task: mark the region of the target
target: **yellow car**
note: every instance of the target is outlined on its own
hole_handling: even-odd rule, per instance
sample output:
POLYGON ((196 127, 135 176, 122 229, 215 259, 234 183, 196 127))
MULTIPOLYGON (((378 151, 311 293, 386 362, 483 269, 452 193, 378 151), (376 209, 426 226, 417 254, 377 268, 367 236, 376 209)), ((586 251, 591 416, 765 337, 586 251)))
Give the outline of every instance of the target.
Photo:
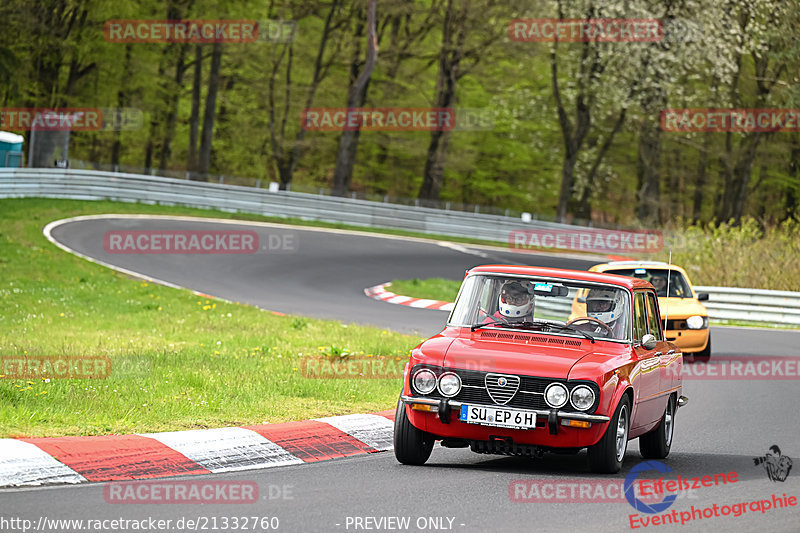
MULTIPOLYGON (((695 293, 685 270, 678 266, 656 261, 616 261, 592 266, 589 270, 595 272, 602 272, 639 278, 650 282, 656 289, 663 321, 667 314, 666 340, 673 342, 687 355, 693 355, 696 360, 707 361, 711 354, 711 341, 708 326, 708 310, 699 302, 708 300, 708 293, 695 293), (669 298, 666 294, 669 287, 669 298)), ((570 318, 585 315, 585 289, 577 293, 572 305, 572 313, 570 318)))

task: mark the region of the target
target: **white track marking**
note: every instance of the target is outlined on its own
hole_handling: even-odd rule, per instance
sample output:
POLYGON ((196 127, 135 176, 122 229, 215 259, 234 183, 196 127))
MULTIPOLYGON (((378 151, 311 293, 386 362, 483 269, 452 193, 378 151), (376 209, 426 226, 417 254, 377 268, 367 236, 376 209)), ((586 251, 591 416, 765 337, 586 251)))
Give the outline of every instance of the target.
POLYGON ((436 300, 425 299, 421 299, 414 302, 409 303, 408 306, 411 307, 421 308, 425 308, 433 304, 441 303, 436 300))
POLYGON ((155 439, 178 452, 212 472, 221 472, 236 471, 303 463, 303 461, 257 433, 248 429, 236 427, 143 434, 140 435, 155 439))
POLYGON ((391 450, 393 446, 393 423, 383 416, 370 414, 354 414, 350 415, 346 415, 314 419, 321 422, 327 423, 361 441, 377 450, 391 450))
POLYGON ((0 487, 57 483, 66 483, 73 484, 87 482, 85 478, 67 466, 63 464, 33 444, 15 439, 0 439, 0 487))

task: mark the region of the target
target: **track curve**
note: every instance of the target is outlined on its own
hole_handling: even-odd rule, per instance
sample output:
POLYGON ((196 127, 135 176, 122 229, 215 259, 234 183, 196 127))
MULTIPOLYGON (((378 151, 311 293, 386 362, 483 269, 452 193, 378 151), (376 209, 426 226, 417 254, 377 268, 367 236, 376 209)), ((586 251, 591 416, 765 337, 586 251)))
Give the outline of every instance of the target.
MULTIPOLYGON (((391 453, 238 474, 218 475, 219 479, 254 479, 266 495, 270 486, 291 486, 292 498, 265 499, 251 506, 118 506, 103 504, 103 485, 22 490, 3 493, 3 507, 34 520, 41 515, 102 518, 154 516, 176 520, 181 517, 255 515, 280 517, 280 531, 365 531, 367 527, 354 527, 353 517, 409 517, 413 527, 421 517, 444 517, 438 529, 425 520, 425 528, 372 527, 380 531, 618 531, 632 529, 629 516, 636 513, 627 502, 617 503, 516 503, 510 497, 509 488, 515 479, 542 479, 554 482, 573 482, 590 477, 585 468, 585 452, 575 456, 548 456, 540 460, 486 456, 436 447, 427 467, 399 466, 391 453)), ((386 304, 366 297, 362 289, 395 278, 430 277, 458 278, 472 265, 499 262, 586 269, 596 261, 444 246, 429 242, 273 225, 241 225, 265 235, 292 232, 299 239, 296 253, 249 256, 139 256, 107 254, 103 248, 103 234, 110 229, 207 229, 216 223, 183 219, 171 221, 122 217, 71 221, 52 228, 52 238, 70 249, 118 267, 217 296, 278 311, 357 322, 426 335, 439 331, 447 313, 386 304)), ((779 444, 784 454, 800 462, 800 414, 797 381, 687 381, 683 388, 691 403, 677 413, 675 441, 666 465, 686 478, 733 471, 738 472, 738 483, 698 490, 677 501, 669 511, 727 505, 784 494, 800 497, 800 473, 793 471, 783 483, 771 482, 752 458, 763 455, 771 444, 779 444)), ((738 328, 713 328, 714 354, 797 356, 800 332, 738 328)), ((777 532, 798 530, 800 506, 786 509, 700 519, 686 525, 650 526, 649 531, 751 531, 760 527, 777 532)), ((624 471, 604 478, 621 480, 640 459, 635 440, 629 444, 624 471)))

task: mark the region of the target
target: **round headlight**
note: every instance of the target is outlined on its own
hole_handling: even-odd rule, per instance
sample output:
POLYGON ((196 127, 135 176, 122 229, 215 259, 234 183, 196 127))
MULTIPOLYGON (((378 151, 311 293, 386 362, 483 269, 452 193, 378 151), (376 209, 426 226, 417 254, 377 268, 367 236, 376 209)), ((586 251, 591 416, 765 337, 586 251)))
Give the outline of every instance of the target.
POLYGON ((545 390, 545 398, 546 402, 550 407, 559 408, 565 405, 568 400, 568 392, 566 387, 559 383, 550 383, 545 390))
POLYGON ((448 372, 441 375, 439 379, 439 390, 441 394, 447 397, 451 397, 457 395, 461 389, 461 380, 459 376, 451 372, 448 372))
POLYGON ((572 390, 571 397, 571 402, 574 408, 580 411, 584 411, 590 408, 594 404, 595 394, 590 387, 583 385, 579 385, 572 390))
POLYGON ((415 390, 421 394, 429 394, 436 388, 436 376, 433 371, 426 369, 421 369, 414 374, 413 383, 415 390))
POLYGON ((703 329, 705 321, 704 317, 697 315, 688 317, 686 321, 688 329, 703 329))

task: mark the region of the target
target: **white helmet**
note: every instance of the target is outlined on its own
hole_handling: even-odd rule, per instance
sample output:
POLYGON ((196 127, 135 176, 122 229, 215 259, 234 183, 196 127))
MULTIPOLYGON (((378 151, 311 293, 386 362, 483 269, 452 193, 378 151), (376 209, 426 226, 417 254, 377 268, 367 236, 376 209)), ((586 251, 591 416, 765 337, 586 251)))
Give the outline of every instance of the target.
POLYGON ((591 289, 587 295, 586 300, 586 312, 587 316, 601 321, 606 324, 610 325, 621 316, 624 306, 624 296, 623 291, 611 289, 591 289))
POLYGON ((502 316, 511 318, 518 317, 522 317, 528 315, 533 310, 533 297, 528 287, 519 281, 508 281, 503 285, 498 299, 499 303, 499 310, 502 316))

